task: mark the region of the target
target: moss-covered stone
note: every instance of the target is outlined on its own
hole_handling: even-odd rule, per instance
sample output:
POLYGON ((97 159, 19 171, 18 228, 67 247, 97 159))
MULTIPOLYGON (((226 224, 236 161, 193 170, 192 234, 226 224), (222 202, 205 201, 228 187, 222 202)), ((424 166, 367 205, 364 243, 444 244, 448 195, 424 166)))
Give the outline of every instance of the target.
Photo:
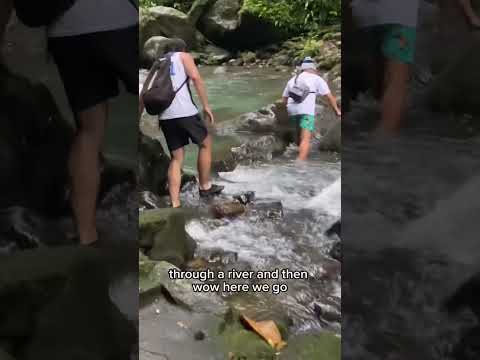
POLYGON ((340 360, 341 356, 341 339, 333 333, 327 332, 323 332, 318 334, 310 334, 298 335, 289 339, 288 345, 282 352, 278 360, 340 360))
POLYGON ((272 360, 276 358, 275 351, 269 344, 256 333, 245 328, 240 321, 240 316, 239 312, 233 309, 230 309, 225 316, 225 320, 221 325, 219 339, 220 345, 224 350, 229 360, 272 360))
POLYGON ((148 257, 153 260, 163 261, 167 261, 179 267, 183 267, 188 261, 193 259, 196 243, 188 234, 185 229, 186 222, 191 215, 188 209, 178 209, 164 208, 162 209, 149 210, 141 213, 140 218, 140 227, 139 240, 140 246, 147 249, 148 257))

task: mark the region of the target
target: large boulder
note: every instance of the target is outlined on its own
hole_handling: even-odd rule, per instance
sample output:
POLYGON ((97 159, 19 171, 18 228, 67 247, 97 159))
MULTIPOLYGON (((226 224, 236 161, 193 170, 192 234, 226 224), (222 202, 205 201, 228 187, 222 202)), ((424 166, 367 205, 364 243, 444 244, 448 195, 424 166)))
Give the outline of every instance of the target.
POLYGON ((435 110, 446 111, 452 111, 463 114, 463 113, 480 114, 480 74, 478 70, 478 65, 480 61, 480 36, 472 41, 469 47, 458 55, 456 59, 435 79, 431 86, 429 93, 429 99, 432 106, 435 110))
POLYGON ((185 229, 186 222, 191 215, 185 209, 179 209, 164 208, 160 209, 143 211, 140 215, 140 228, 139 237, 140 247, 145 249, 150 259, 160 261, 167 261, 183 269, 187 262, 193 259, 194 254, 196 247, 196 243, 188 234, 185 229))
POLYGON ((238 147, 231 148, 231 151, 236 162, 242 164, 250 164, 259 162, 272 160, 274 156, 280 154, 285 150, 286 144, 273 135, 266 135, 247 142, 238 147))
POLYGON ((2 175, 0 181, 0 207, 6 207, 21 204, 48 213, 57 214, 65 209, 65 188, 68 181, 67 170, 67 163, 70 145, 73 137, 73 129, 60 113, 55 101, 50 92, 44 85, 35 83, 11 73, 0 64, 0 97, 3 101, 0 111, 0 171, 2 175))
POLYGON ((144 45, 141 59, 141 63, 142 67, 146 68, 150 68, 155 60, 159 58, 159 56, 166 53, 167 48, 174 46, 182 46, 181 42, 176 38, 169 38, 162 36, 153 36, 146 41, 144 45))
POLYGON ((139 45, 141 50, 149 38, 156 36, 163 36, 169 38, 180 38, 186 42, 190 50, 197 48, 198 44, 199 36, 195 27, 190 21, 189 16, 179 11, 170 7, 158 6, 157 7, 147 8, 142 8, 140 11, 140 24, 139 45))
POLYGON ((330 151, 341 152, 341 121, 337 121, 328 131, 321 139, 320 144, 320 151, 330 151))
POLYGON ((7 343, 14 343, 14 357, 22 355, 22 359, 48 359, 57 360, 71 358, 105 359, 109 358, 128 359, 138 338, 135 329, 121 313, 109 297, 109 282, 107 270, 108 264, 98 250, 90 248, 63 247, 55 249, 28 250, 0 258, 0 302, 4 305, 0 311, 0 331, 3 345, 7 343))
POLYGON ((140 187, 152 191, 157 194, 162 195, 167 194, 167 175, 170 158, 164 151, 162 144, 157 140, 140 133, 138 164, 138 174, 140 187))
POLYGON ((176 304, 187 308, 196 312, 204 312, 216 314, 223 314, 226 310, 226 306, 221 297, 214 293, 204 292, 195 292, 192 286, 194 283, 201 284, 201 281, 176 278, 172 278, 170 272, 180 273, 180 269, 170 263, 163 261, 150 261, 147 257, 140 255, 139 265, 140 269, 139 287, 139 291, 142 296, 152 292, 158 292, 158 290, 168 293, 168 298, 176 304))
POLYGON ((284 38, 284 34, 272 24, 268 23, 244 8, 242 0, 217 0, 200 19, 198 25, 201 31, 207 38, 220 46, 230 49, 238 49, 259 47, 266 44, 278 42, 284 38))

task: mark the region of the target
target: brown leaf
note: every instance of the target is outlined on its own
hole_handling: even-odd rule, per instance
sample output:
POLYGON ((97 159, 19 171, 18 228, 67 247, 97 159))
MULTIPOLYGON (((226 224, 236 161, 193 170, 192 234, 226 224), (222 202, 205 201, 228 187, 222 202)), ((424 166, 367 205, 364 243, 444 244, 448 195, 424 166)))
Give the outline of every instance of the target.
POLYGON ((269 343, 272 347, 278 351, 282 349, 287 344, 282 339, 280 332, 277 326, 274 321, 270 320, 262 321, 257 322, 251 319, 244 315, 241 315, 241 320, 243 320, 248 326, 250 328, 269 343))

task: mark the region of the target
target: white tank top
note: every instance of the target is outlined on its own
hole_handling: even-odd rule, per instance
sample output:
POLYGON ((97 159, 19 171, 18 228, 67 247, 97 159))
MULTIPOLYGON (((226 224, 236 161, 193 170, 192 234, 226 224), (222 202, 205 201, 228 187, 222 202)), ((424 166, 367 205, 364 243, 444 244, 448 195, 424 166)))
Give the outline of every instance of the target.
POLYGON ((138 12, 129 0, 77 0, 74 5, 52 24, 49 26, 48 33, 49 37, 59 37, 70 36, 114 30, 126 28, 138 24, 138 12))
MULTIPOLYGON (((160 120, 165 120, 193 116, 198 114, 198 109, 192 101, 190 93, 186 83, 177 93, 175 98, 169 108, 166 109, 159 117, 160 120)), ((174 90, 177 90, 185 81, 187 77, 183 63, 180 56, 181 53, 178 52, 173 54, 171 60, 172 64, 171 69, 171 77, 174 90)))

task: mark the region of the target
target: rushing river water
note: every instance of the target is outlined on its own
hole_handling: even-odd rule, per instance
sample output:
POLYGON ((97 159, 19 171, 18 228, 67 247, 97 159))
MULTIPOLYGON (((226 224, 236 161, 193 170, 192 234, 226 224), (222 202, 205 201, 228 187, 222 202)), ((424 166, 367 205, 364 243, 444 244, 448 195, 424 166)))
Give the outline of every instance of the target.
MULTIPOLYGON (((325 236, 324 231, 340 217, 341 165, 335 155, 324 155, 315 152, 306 164, 295 163, 296 150, 291 146, 283 155, 269 162, 248 166, 238 166, 233 172, 221 173, 215 181, 225 186, 224 197, 229 198, 236 194, 247 191, 254 191, 259 202, 282 202, 284 214, 283 219, 271 219, 254 216, 241 217, 234 220, 215 220, 208 216, 196 218, 187 225, 187 230, 199 245, 199 253, 213 248, 238 254, 238 263, 232 266, 242 268, 246 266, 253 270, 289 269, 308 272, 308 280, 287 280, 288 292, 270 296, 259 294, 244 297, 241 301, 243 307, 267 308, 271 307, 282 308, 292 320, 292 330, 298 331, 327 328, 340 332, 340 265, 328 255, 334 239, 325 236), (337 315, 328 321, 319 318, 317 313, 319 307, 337 315)), ((265 69, 206 68, 201 69, 207 85, 210 101, 218 122, 227 121, 244 113, 255 111, 280 98, 289 74, 265 69)), ((190 189, 182 193, 182 202, 189 207, 198 207, 200 203, 196 189, 190 189)), ((185 166, 194 169, 195 149, 191 145, 185 166)), ((149 124, 146 128, 156 137, 155 119, 145 119, 149 124)), ((222 144, 225 138, 216 134, 214 142, 222 144)), ((230 301, 240 301, 233 294, 230 301)), ((141 81, 146 73, 140 73, 141 81)))
MULTIPOLYGON (((478 216, 480 205, 477 195, 479 182, 479 157, 478 136, 459 136, 461 126, 469 131, 468 117, 427 112, 424 107, 409 110, 412 125, 396 138, 383 142, 373 142, 359 127, 344 138, 343 145, 342 231, 344 258, 343 266, 342 331, 343 338, 342 355, 345 359, 452 359, 452 349, 462 336, 462 332, 475 324, 475 317, 468 311, 448 317, 442 304, 462 283, 477 271, 480 258, 478 251, 478 216)), ((367 102, 362 101, 354 107, 355 111, 344 117, 346 124, 360 123, 374 114, 363 108, 367 102)))

